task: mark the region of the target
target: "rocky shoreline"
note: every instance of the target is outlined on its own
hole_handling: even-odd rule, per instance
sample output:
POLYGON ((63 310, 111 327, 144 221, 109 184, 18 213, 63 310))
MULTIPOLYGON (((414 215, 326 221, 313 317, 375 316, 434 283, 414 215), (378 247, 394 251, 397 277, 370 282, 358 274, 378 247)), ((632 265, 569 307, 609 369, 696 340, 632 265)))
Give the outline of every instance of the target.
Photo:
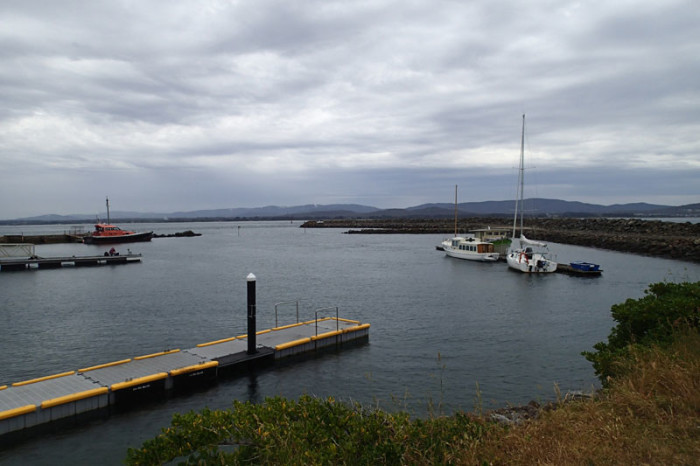
POLYGON ((191 230, 186 230, 186 231, 174 233, 175 234, 153 234, 152 238, 157 238, 188 237, 194 237, 203 235, 200 233, 196 233, 191 230))
MULTIPOLYGON (((618 251, 700 263, 700 224, 687 222, 667 222, 654 220, 593 218, 579 219, 571 218, 527 218, 526 223, 526 235, 538 240, 618 251)), ((446 219, 333 219, 321 221, 309 221, 302 224, 302 228, 348 228, 347 234, 444 234, 449 235, 454 233, 454 221, 446 219)), ((474 217, 458 220, 458 231, 465 232, 480 228, 512 227, 512 218, 474 217)))

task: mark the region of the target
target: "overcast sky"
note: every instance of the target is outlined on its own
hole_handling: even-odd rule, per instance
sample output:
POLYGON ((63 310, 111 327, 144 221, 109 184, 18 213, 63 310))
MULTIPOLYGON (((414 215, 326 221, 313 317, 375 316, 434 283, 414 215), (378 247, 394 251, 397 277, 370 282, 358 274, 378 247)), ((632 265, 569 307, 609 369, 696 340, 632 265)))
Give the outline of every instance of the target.
POLYGON ((107 195, 113 210, 156 212, 273 205, 356 203, 384 208, 453 201, 455 184, 462 202, 515 198, 522 115, 526 114, 526 195, 605 204, 640 202, 675 205, 700 202, 700 4, 697 0, 507 1, 376 0, 364 1, 141 1, 3 0, 0 4, 0 220, 41 214, 102 213, 107 195))

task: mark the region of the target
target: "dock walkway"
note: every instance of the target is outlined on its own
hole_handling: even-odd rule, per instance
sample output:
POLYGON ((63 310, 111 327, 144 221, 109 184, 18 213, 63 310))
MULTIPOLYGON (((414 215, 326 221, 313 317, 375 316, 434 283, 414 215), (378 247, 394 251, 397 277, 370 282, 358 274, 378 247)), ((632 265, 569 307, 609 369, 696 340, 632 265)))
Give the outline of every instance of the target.
POLYGON ((204 343, 186 350, 174 349, 112 362, 0 386, 0 439, 7 434, 20 432, 56 421, 68 419, 115 405, 125 405, 138 400, 164 397, 166 392, 200 386, 215 379, 226 371, 252 368, 261 363, 343 344, 369 338, 369 325, 335 316, 316 319, 255 332, 256 351, 249 355, 248 334, 204 343))
POLYGON ((122 254, 118 255, 77 256, 55 257, 40 257, 36 256, 25 258, 6 258, 0 259, 0 271, 14 271, 32 269, 52 269, 64 267, 72 267, 125 264, 139 262, 141 261, 141 254, 122 254))

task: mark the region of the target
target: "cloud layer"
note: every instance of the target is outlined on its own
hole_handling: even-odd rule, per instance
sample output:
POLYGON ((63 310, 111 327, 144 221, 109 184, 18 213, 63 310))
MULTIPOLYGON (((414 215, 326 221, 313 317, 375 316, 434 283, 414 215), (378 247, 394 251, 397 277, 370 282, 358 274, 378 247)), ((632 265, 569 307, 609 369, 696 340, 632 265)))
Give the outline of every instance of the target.
POLYGON ((700 9, 692 1, 576 2, 539 0, 530 2, 392 1, 211 1, 195 2, 143 1, 23 1, 0 3, 0 87, 4 99, 0 111, 0 217, 99 211, 108 194, 116 210, 159 211, 347 202, 386 207, 405 207, 426 202, 450 202, 457 183, 462 201, 509 199, 515 195, 522 115, 527 113, 526 178, 532 195, 607 204, 642 201, 675 205, 700 202, 700 9))

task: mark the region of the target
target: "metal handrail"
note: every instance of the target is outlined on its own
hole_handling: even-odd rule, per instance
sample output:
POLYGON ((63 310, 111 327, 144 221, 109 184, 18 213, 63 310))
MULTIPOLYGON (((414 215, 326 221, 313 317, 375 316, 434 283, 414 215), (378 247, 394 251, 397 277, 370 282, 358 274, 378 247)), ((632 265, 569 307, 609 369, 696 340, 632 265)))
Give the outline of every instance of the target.
POLYGON ((336 329, 338 332, 339 328, 339 322, 338 307, 336 306, 334 307, 329 307, 317 309, 315 312, 315 328, 316 336, 318 336, 318 313, 322 311, 326 311, 331 309, 335 309, 336 315, 336 329))
POLYGON ((300 299, 295 301, 289 301, 276 303, 274 306, 275 312, 275 327, 278 327, 278 306, 286 304, 291 304, 295 303, 296 305, 296 323, 299 323, 299 303, 300 299))

